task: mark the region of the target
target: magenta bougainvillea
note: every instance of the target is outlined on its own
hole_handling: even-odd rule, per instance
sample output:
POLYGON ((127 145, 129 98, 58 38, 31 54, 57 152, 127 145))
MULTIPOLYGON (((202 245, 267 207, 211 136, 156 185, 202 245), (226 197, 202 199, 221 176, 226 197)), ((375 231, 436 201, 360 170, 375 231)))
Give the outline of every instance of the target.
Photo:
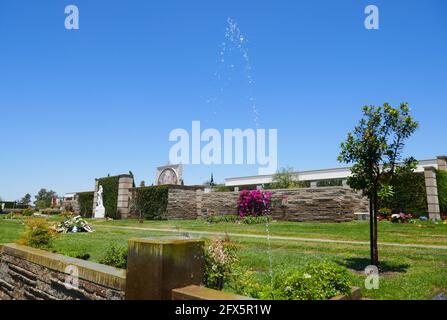
POLYGON ((239 195, 238 204, 238 213, 240 217, 251 216, 257 216, 268 215, 270 212, 271 203, 270 202, 271 192, 268 192, 260 190, 242 190, 239 195))

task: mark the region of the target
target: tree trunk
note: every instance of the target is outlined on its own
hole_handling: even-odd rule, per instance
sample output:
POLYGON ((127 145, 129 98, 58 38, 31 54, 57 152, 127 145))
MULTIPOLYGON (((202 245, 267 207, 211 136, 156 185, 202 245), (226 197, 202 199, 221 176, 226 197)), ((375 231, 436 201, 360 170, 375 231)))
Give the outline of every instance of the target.
POLYGON ((372 264, 378 267, 379 266, 378 249, 378 228, 377 224, 378 208, 378 203, 377 186, 374 187, 373 204, 373 234, 374 232, 373 240, 374 238, 373 245, 373 255, 372 264))
POLYGON ((374 256, 375 258, 374 251, 374 216, 373 218, 374 213, 374 209, 372 196, 371 195, 369 203, 370 213, 370 256, 372 266, 374 263, 374 256))

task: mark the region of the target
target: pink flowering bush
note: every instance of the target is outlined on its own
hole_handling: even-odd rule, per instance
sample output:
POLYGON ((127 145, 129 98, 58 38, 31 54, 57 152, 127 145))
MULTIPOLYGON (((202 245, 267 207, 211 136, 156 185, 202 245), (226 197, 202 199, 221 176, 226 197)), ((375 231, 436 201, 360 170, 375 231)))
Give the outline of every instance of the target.
POLYGON ((205 246, 204 259, 205 257, 204 283, 206 287, 218 290, 222 290, 225 283, 228 282, 232 274, 233 266, 236 261, 236 256, 235 247, 230 240, 214 239, 205 246))
POLYGON ((270 214, 271 202, 270 200, 271 196, 271 192, 268 192, 260 190, 242 190, 239 195, 238 204, 238 213, 240 217, 253 216, 261 216, 270 214))

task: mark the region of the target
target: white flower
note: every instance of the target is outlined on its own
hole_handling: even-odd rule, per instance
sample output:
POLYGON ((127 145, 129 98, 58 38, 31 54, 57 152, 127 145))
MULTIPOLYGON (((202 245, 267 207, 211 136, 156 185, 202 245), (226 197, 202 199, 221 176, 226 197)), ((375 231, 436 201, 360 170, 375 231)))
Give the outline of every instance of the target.
POLYGON ((308 279, 311 278, 311 275, 307 273, 304 273, 304 278, 308 279))

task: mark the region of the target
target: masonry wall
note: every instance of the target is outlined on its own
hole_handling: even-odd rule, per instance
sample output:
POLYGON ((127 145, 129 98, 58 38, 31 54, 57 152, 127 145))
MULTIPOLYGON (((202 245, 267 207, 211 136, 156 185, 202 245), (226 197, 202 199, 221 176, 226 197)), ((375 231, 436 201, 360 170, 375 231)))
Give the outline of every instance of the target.
MULTIPOLYGON (((368 200, 358 193, 347 187, 324 187, 319 188, 283 189, 271 190, 274 204, 272 214, 275 219, 290 221, 349 221, 355 218, 354 212, 368 212, 368 200)), ((185 192, 185 190, 170 190, 168 202, 168 218, 187 219, 194 219, 198 217, 205 217, 209 215, 215 215, 236 214, 237 210, 238 192, 216 192, 204 193, 202 190, 185 192)))
POLYGON ((175 188, 170 188, 168 191, 168 203, 166 213, 166 219, 196 219, 198 215, 198 202, 200 201, 199 197, 200 193, 195 190, 191 190, 175 188))
POLYGON ((126 271, 95 263, 69 257, 15 244, 0 245, 0 300, 16 299, 35 300, 49 300, 58 299, 71 300, 75 299, 98 300, 120 300, 124 298, 126 271), (68 289, 65 285, 68 273, 76 268, 79 278, 78 288, 68 289))

